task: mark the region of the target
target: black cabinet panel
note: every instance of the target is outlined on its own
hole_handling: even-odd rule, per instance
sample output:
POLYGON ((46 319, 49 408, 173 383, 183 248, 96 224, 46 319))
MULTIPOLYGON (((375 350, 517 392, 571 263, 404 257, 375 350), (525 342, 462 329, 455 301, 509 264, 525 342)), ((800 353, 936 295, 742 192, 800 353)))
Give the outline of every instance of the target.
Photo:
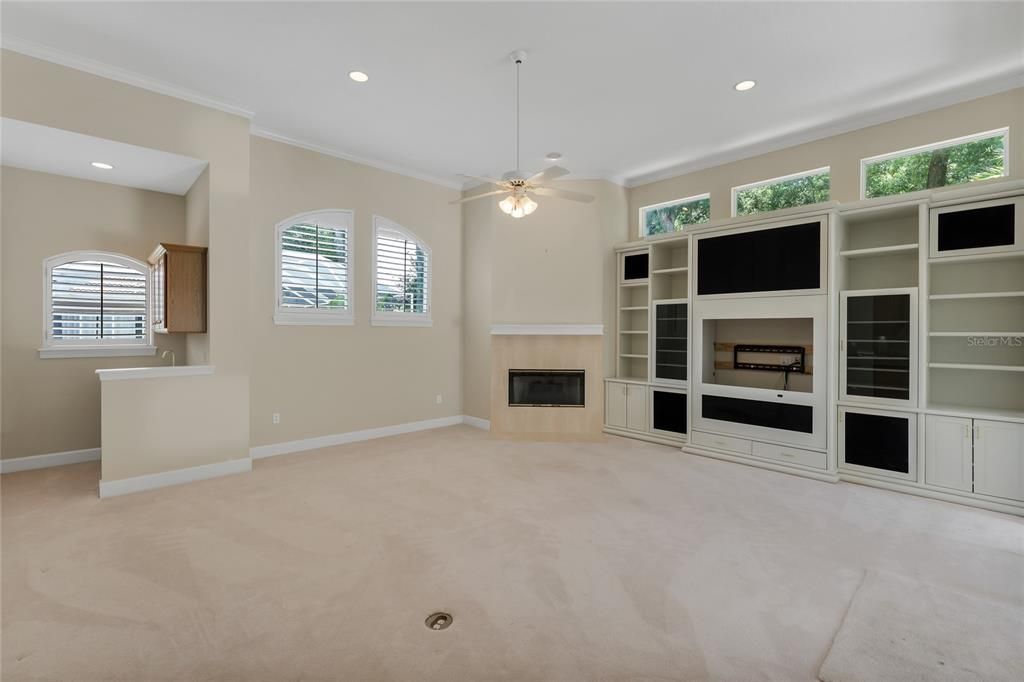
POLYGON ((821 224, 816 222, 703 239, 698 241, 698 293, 702 295, 811 289, 820 288, 820 256, 821 224))
POLYGON ((910 470, 909 435, 908 419, 900 417, 860 413, 847 411, 844 416, 845 424, 844 459, 846 463, 866 467, 907 474, 910 470))
POLYGON ((682 434, 687 434, 687 394, 655 390, 652 393, 653 410, 652 423, 654 429, 682 434))
POLYGON ((808 433, 813 433, 813 407, 805 405, 796 405, 707 395, 702 397, 702 414, 704 418, 778 429, 808 433))
POLYGON ((939 214, 938 219, 937 248, 940 253, 959 250, 1013 245, 1015 237, 1014 221, 1015 207, 1014 203, 960 211, 953 211, 939 214))
POLYGON ((629 280, 646 279, 649 275, 649 254, 643 253, 639 254, 625 255, 623 260, 624 266, 624 280, 629 280))

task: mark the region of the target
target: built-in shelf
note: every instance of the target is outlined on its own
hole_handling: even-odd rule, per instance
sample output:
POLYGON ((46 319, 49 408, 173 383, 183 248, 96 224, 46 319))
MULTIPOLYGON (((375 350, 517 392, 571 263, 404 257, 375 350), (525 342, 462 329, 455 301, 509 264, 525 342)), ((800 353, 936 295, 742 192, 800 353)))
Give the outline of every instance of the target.
POLYGON ((1012 365, 985 364, 969 363, 929 363, 929 368, 942 369, 954 369, 977 370, 1017 372, 1024 372, 1024 366, 1012 365))
POLYGON ((620 287, 626 288, 635 287, 645 287, 649 284, 645 279, 644 281, 634 282, 628 282, 620 284, 620 287))
POLYGON ((964 407, 952 404, 942 403, 929 403, 925 409, 927 413, 942 414, 954 416, 978 417, 986 419, 997 418, 1001 418, 1018 421, 1024 421, 1024 411, 1008 409, 992 408, 991 407, 981 408, 964 407))
POLYGON ((999 291, 995 292, 984 292, 951 294, 933 294, 929 296, 929 300, 952 300, 975 299, 1006 298, 1011 298, 1024 297, 1024 291, 999 291))
POLYGON ((649 355, 645 354, 632 354, 620 353, 620 357, 626 358, 647 359, 649 355))
POLYGON ((648 330, 620 330, 621 335, 622 334, 648 334, 648 330))
POLYGON ((928 334, 932 337, 971 337, 975 336, 996 337, 1002 337, 1007 336, 1011 337, 1020 336, 1024 336, 1024 331, 960 331, 956 332, 952 331, 933 331, 928 334))
POLYGON ((626 306, 619 309, 622 311, 628 311, 647 310, 649 306, 626 306))
POLYGON ((915 251, 919 248, 917 243, 857 249, 840 251, 840 256, 848 258, 858 258, 890 255, 915 251))
POLYGON ((687 267, 673 267, 669 268, 664 268, 653 270, 651 274, 659 275, 663 274, 682 273, 687 272, 689 268, 687 267))

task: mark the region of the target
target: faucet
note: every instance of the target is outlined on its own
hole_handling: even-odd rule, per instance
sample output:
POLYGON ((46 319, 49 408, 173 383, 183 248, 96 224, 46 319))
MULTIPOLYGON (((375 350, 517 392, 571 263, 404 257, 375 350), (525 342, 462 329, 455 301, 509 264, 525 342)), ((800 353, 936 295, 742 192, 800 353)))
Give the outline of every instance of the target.
POLYGON ((175 354, 173 350, 164 350, 161 354, 161 359, 165 361, 169 354, 171 358, 171 366, 174 367, 176 362, 175 354))

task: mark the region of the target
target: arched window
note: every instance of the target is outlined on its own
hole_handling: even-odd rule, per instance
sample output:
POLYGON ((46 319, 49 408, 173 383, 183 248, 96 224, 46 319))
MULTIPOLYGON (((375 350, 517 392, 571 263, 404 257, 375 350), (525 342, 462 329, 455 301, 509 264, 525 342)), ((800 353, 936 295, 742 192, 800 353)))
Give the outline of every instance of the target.
POLYGON ((149 289, 150 269, 146 263, 120 254, 100 252, 78 251, 53 256, 44 260, 44 321, 42 357, 102 356, 107 355, 151 355, 156 351, 151 342, 149 289))
POLYGON ((276 269, 276 290, 275 323, 280 324, 317 325, 348 325, 353 323, 353 307, 350 272, 351 266, 353 213, 346 210, 320 210, 296 215, 278 224, 275 231, 276 269))
POLYGON ((409 326, 430 326, 431 256, 429 247, 411 232, 399 225, 379 216, 374 216, 374 232, 372 277, 374 289, 374 308, 371 321, 374 325, 409 326))

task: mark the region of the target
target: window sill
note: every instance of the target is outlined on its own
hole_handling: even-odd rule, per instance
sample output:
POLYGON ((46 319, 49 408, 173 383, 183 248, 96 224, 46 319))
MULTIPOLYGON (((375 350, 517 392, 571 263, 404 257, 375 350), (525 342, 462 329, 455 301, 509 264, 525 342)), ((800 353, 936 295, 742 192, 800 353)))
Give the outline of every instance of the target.
POLYGON ((350 326, 354 324, 354 317, 350 314, 305 312, 279 311, 274 314, 274 321, 275 325, 304 326, 350 326))
POLYGON ((47 347, 39 348, 38 351, 40 359, 61 358, 109 357, 154 356, 157 350, 155 345, 126 345, 120 346, 89 346, 47 347))
POLYGON ((371 326, 400 327, 432 327, 433 323, 430 318, 420 317, 373 317, 371 320, 371 326))

